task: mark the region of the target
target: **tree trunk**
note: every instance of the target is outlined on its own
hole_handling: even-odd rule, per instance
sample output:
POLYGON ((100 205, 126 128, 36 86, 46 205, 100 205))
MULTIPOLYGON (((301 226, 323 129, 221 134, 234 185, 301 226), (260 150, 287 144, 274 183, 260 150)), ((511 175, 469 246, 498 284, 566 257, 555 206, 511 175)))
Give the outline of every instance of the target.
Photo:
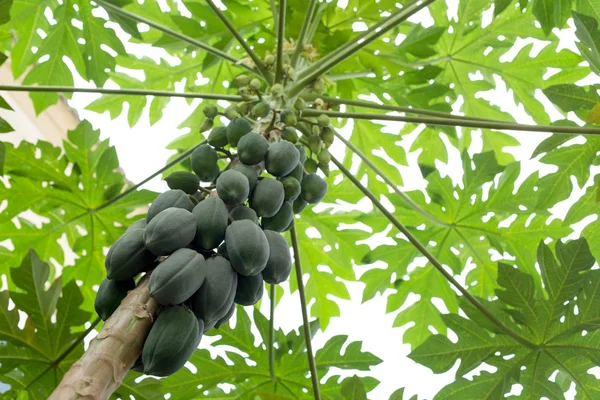
POLYGON ((150 297, 148 288, 149 274, 145 274, 135 289, 130 291, 119 307, 105 323, 101 331, 91 342, 88 348, 81 358, 76 362, 64 376, 60 383, 48 400, 73 400, 77 399, 98 400, 107 400, 120 385, 125 376, 142 352, 143 345, 152 325, 158 306, 157 302, 150 297))

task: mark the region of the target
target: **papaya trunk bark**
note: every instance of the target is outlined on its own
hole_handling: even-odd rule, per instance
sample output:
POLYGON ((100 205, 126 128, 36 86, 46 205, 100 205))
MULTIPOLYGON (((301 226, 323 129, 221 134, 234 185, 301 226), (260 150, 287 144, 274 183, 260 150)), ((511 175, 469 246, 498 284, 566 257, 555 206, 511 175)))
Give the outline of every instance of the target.
POLYGON ((65 374, 61 382, 49 398, 49 400, 73 400, 78 399, 107 400, 120 385, 124 377, 140 355, 145 339, 151 328, 158 305, 150 296, 148 284, 150 274, 146 274, 141 280, 136 288, 130 292, 110 318, 106 322, 96 338, 92 340, 88 348, 81 358, 71 366, 70 370, 65 374))

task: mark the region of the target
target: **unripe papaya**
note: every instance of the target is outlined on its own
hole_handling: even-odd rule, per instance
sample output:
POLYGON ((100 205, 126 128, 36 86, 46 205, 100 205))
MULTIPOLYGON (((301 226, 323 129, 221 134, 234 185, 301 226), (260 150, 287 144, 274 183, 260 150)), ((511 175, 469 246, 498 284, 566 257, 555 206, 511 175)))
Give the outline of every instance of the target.
POLYGON ((196 231, 196 221, 191 212, 183 209, 171 207, 158 214, 147 226, 144 233, 144 241, 147 249, 157 256, 163 256, 171 254, 176 250, 185 247, 191 243, 194 238, 196 231))
POLYGON ((256 91, 258 91, 260 90, 262 85, 260 80, 256 78, 255 78, 251 80, 249 84, 250 88, 256 91))
POLYGON ((207 104, 209 105, 204 106, 202 111, 206 117, 210 119, 214 119, 218 114, 218 109, 216 105, 212 104, 207 104))
POLYGON ((199 129, 199 132, 202 133, 207 131, 213 128, 214 124, 214 120, 212 119, 206 119, 201 125, 199 129))
POLYGON ((271 112, 271 108, 269 104, 264 102, 259 102, 252 108, 251 113, 250 113, 252 117, 257 118, 263 118, 267 116, 271 112))
POLYGON ((214 326, 214 328, 218 329, 219 328, 224 324, 230 320, 235 310, 235 303, 233 303, 225 316, 219 320, 217 322, 214 326))
POLYGON ((288 126, 286 127, 285 127, 281 134, 281 139, 284 140, 288 141, 295 144, 298 140, 299 139, 298 134, 295 128, 288 126))
POLYGON ((111 280, 128 280, 147 269, 157 257, 146 249, 143 238, 145 233, 145 229, 133 229, 128 231, 111 245, 105 260, 105 264, 107 271, 107 278, 111 280))
POLYGON ((239 140, 245 135, 250 132, 252 128, 250 123, 246 118, 239 117, 232 120, 227 127, 227 136, 230 146, 237 147, 239 140))
POLYGON ((320 127, 325 128, 323 127, 328 127, 330 124, 330 118, 328 115, 322 114, 317 118, 317 122, 320 127))
POLYGON ((321 151, 322 147, 322 141, 318 135, 310 135, 308 139, 308 148, 310 149, 312 153, 317 154, 321 151))
POLYGON ((272 284, 278 284, 283 282, 288 279, 291 271, 292 263, 288 244, 285 238, 280 233, 268 230, 265 230, 264 233, 269 245, 270 252, 266 267, 262 272, 262 276, 265 282, 272 284))
POLYGON ((310 136, 312 133, 312 126, 308 123, 304 121, 299 121, 296 125, 295 127, 304 135, 306 136, 310 136))
POLYGON ((207 260, 206 276, 203 284, 190 300, 191 307, 197 318, 205 322, 205 328, 214 326, 217 322, 227 314, 233 302, 237 286, 237 273, 232 267, 229 261, 223 257, 215 256, 207 260))
POLYGON ((196 224, 196 229, 194 242, 200 249, 209 250, 215 248, 221 243, 224 238, 226 229, 228 224, 228 211, 222 199, 215 197, 209 197, 197 205, 192 211, 196 224))
POLYGON ((330 127, 327 127, 323 128, 320 134, 321 139, 322 139, 325 144, 326 147, 329 147, 333 142, 335 137, 333 129, 330 127))
POLYGON ((210 145, 217 148, 221 148, 225 147, 228 143, 227 134, 227 128, 224 126, 218 126, 213 129, 209 135, 207 140, 210 145))
POLYGON ((191 297, 200 287, 204 281, 206 273, 206 262, 203 256, 190 248, 182 248, 177 250, 155 268, 150 277, 149 284, 150 295, 161 305, 174 305, 182 303, 191 297))
POLYGON ((254 209, 259 217, 269 217, 275 215, 279 210, 284 200, 285 193, 282 183, 272 178, 264 178, 258 182, 250 198, 250 207, 254 209))
POLYGON ((307 202, 303 200, 301 196, 300 196, 296 198, 293 203, 293 210, 295 214, 300 214, 308 204, 307 202))
POLYGON ((240 115, 235 105, 232 105, 225 109, 224 114, 227 119, 232 120, 235 118, 239 117, 240 115))
POLYGON ((146 225, 147 225, 146 218, 143 218, 136 221, 129 225, 129 226, 127 229, 127 231, 134 229, 145 229, 146 225))
POLYGON ((256 212, 252 209, 244 205, 239 205, 230 210, 229 216, 232 221, 245 220, 249 220, 255 223, 259 221, 256 212))
POLYGON ((291 177, 295 179, 299 182, 301 182, 303 178, 304 172, 304 164, 300 162, 297 165, 286 177, 291 177))
POLYGON ((169 188, 173 190, 181 190, 188 194, 193 194, 197 192, 199 187, 200 181, 199 177, 195 174, 187 171, 177 171, 172 173, 168 176, 165 179, 169 188))
POLYGON ((218 153, 209 145, 204 144, 196 148, 191 155, 191 167, 195 174, 204 182, 210 182, 217 178, 219 172, 218 161, 218 153))
POLYGON ((304 99, 300 97, 299 97, 295 100, 294 105, 294 109, 298 111, 302 111, 305 107, 306 103, 304 99))
POLYGON ((298 151, 293 143, 283 140, 270 145, 265 157, 265 166, 267 171, 274 176, 284 176, 290 173, 295 167, 299 161, 300 156, 298 151))
POLYGON ((283 86, 280 84, 275 84, 271 86, 270 91, 273 97, 279 97, 283 95, 283 86))
POLYGON ((331 156, 328 150, 326 149, 322 149, 319 153, 317 157, 319 164, 322 164, 327 165, 331 160, 331 156))
POLYGON ((187 194, 181 190, 169 190, 158 195, 156 199, 152 203, 149 208, 146 217, 146 222, 148 223, 157 215, 168 208, 174 207, 184 209, 190 211, 194 208, 194 205, 187 194))
POLYGON ((311 204, 315 204, 321 201, 327 192, 328 187, 327 182, 317 175, 315 174, 309 174, 303 178, 301 185, 301 196, 307 203, 311 204))
POLYGON ((234 300, 238 304, 244 306, 251 306, 257 303, 262 298, 264 290, 264 282, 261 273, 251 276, 245 276, 238 273, 238 283, 234 300))
POLYGON ((238 143, 238 156, 241 162, 248 165, 254 165, 260 163, 264 158, 269 148, 269 145, 265 137, 252 131, 241 138, 238 143))
POLYGON ((142 358, 145 374, 163 377, 171 375, 184 366, 199 345, 202 335, 200 324, 192 312, 184 306, 172 306, 159 313, 147 337, 143 347, 142 358))
POLYGON ((258 172, 256 168, 242 163, 237 163, 230 169, 240 172, 245 175, 248 180, 249 184, 250 192, 253 191, 258 181, 258 172))
POLYGON ((318 166, 317 162, 312 159, 307 159, 305 163, 304 164, 304 171, 305 169, 308 174, 313 174, 317 172, 318 166))
POLYGON ((247 75, 243 74, 241 74, 234 78, 234 83, 239 87, 245 86, 249 84, 252 78, 247 75))
POLYGON ((275 57, 273 55, 269 54, 270 55, 266 55, 264 59, 264 63, 267 65, 273 65, 275 62, 275 57))
POLYGON ((295 112, 293 110, 287 109, 283 109, 280 114, 280 118, 281 122, 287 126, 292 126, 296 125, 297 121, 297 117, 295 112))
POLYGON ((230 169, 230 170, 225 171, 217 178, 216 185, 217 193, 224 203, 230 205, 237 205, 243 203, 248 197, 250 189, 248 180, 245 175, 238 171, 230 169))
POLYGON ((295 177, 291 176, 287 176, 281 180, 284 187, 285 199, 287 201, 292 201, 296 199, 300 195, 301 187, 300 183, 295 177))
POLYGON ((246 276, 259 274, 265 266, 269 256, 269 249, 267 240, 260 227, 256 224, 249 220, 233 221, 227 228, 225 238, 229 259, 234 269, 239 273, 246 276))
POLYGON ((285 231, 290 224, 294 217, 293 209, 290 201, 285 201, 278 212, 274 216, 270 217, 263 217, 261 222, 264 229, 280 232, 285 231))
POLYGON ((109 318, 118 307, 123 299, 127 296, 128 291, 135 289, 135 280, 130 279, 119 281, 104 279, 100 285, 95 299, 94 306, 96 313, 105 321, 109 318))
POLYGON ((299 162, 303 164, 306 160, 307 159, 306 148, 301 144, 297 144, 296 147, 300 155, 299 162))

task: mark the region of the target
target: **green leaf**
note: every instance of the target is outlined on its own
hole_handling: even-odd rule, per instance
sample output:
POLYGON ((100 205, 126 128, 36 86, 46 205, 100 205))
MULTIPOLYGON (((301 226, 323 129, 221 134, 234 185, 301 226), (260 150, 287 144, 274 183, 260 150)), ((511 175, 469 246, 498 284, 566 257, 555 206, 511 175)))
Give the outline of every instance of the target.
POLYGON ((542 27, 547 37, 550 34, 553 27, 562 28, 566 21, 569 17, 569 13, 571 9, 571 4, 573 0, 534 0, 532 9, 534 14, 542 26, 542 27))
POLYGON ((341 392, 345 400, 366 400, 367 398, 365 390, 364 385, 361 380, 358 376, 354 375, 354 376, 343 381, 341 387, 341 392))
POLYGON ((0 134, 14 131, 13 127, 4 119, 0 117, 0 134))
POLYGON ((583 56, 589 63, 591 68, 596 74, 600 74, 600 31, 597 19, 586 15, 575 12, 572 13, 576 29, 576 34, 580 42, 578 46, 583 56))
POLYGON ((594 87, 587 88, 570 84, 563 84, 549 87, 543 90, 544 94, 555 104, 561 108, 564 112, 573 111, 577 111, 581 109, 590 110, 600 101, 600 96, 597 92, 598 88, 594 87))

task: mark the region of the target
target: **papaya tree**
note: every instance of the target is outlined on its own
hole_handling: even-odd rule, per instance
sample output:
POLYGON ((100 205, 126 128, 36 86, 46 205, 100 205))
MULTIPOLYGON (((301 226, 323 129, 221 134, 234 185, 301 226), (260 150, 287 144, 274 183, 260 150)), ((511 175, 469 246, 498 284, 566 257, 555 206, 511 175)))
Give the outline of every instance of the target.
MULTIPOLYGON (((137 183, 126 180, 114 147, 85 118, 58 146, 46 141, 0 142, 0 276, 0 391, 9 399, 199 399, 357 399, 376 398, 499 399, 512 395, 530 399, 600 398, 597 373, 600 327, 600 136, 600 0, 343 1, 293 0, 10 0, 0 2, 0 59, 23 84, 0 87, 0 92, 28 92, 37 113, 78 92, 99 94, 84 110, 114 119, 124 116, 129 126, 168 119, 167 105, 174 99, 185 99, 195 111, 171 128, 186 131, 166 147, 174 152, 161 168, 137 183), (394 371, 392 380, 381 372, 393 368, 389 354, 375 354, 349 333, 331 335, 331 321, 354 318, 341 305, 350 300, 355 307, 378 300, 385 304, 377 317, 390 319, 389 331, 410 348, 409 360, 439 375, 452 370, 455 378, 432 394, 421 383, 398 379, 411 371, 394 371), (145 189, 147 182, 164 179, 162 193, 145 189), (276 323, 276 318, 297 324, 291 330, 276 323)), ((8 101, 0 98, 4 116, 14 111, 8 101)), ((10 123, 0 118, 0 133, 11 132, 10 123)), ((137 164, 148 162, 139 146, 137 164)))

